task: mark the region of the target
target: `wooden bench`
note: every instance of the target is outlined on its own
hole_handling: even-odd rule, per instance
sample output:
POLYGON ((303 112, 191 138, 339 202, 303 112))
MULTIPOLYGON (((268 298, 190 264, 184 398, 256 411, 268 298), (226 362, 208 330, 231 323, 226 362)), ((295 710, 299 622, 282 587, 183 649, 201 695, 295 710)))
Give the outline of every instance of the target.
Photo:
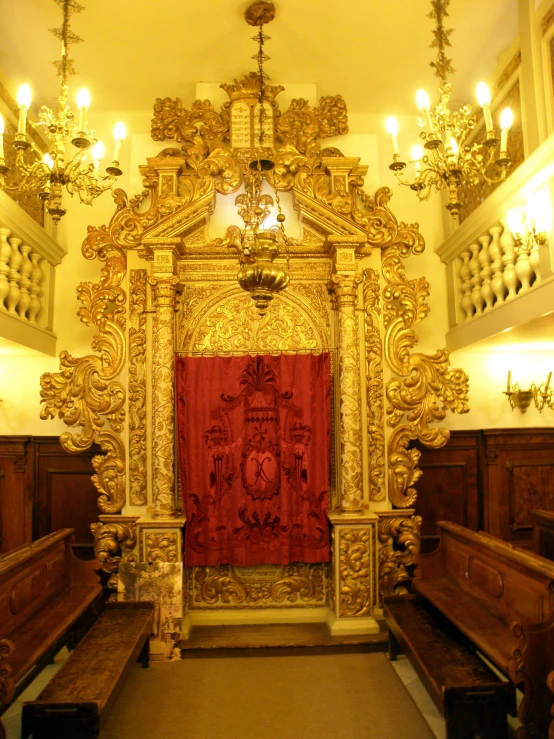
POLYGON ((154 616, 154 604, 149 602, 108 602, 100 617, 47 686, 34 701, 23 703, 22 737, 26 739, 31 733, 34 739, 91 739, 98 737, 128 674, 137 659, 146 667, 149 659, 149 642, 154 616))
POLYGON ((551 716, 552 695, 547 684, 548 675, 554 668, 554 563, 487 534, 474 532, 452 523, 442 522, 437 525, 442 539, 436 552, 419 556, 414 589, 465 635, 472 645, 525 693, 517 714, 523 725, 517 739, 546 739, 551 716))
POLYGON ((554 561, 554 511, 549 511, 537 509, 531 510, 531 517, 533 521, 533 551, 537 554, 541 556, 554 561))
POLYGON ((427 601, 420 596, 410 595, 385 597, 384 610, 389 633, 389 657, 394 661, 400 653, 406 654, 424 685, 446 721, 446 739, 508 739, 507 713, 515 715, 516 707, 514 686, 509 682, 503 682, 478 656, 467 638, 427 601))
MULTIPOLYGON (((94 571, 98 562, 77 560, 72 554, 70 545, 73 529, 63 529, 0 557, 0 716, 4 713, 16 697, 21 693, 67 641, 71 631, 83 631, 95 620, 101 610, 102 588, 94 571)), ((0 718, 0 739, 4 739, 5 731, 0 718)))

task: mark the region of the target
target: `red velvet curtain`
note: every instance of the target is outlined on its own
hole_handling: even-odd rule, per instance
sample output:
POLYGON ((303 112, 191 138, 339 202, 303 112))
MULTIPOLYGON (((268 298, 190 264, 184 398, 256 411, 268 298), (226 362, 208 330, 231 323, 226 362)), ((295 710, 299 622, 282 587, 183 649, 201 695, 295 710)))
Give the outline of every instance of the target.
POLYGON ((185 565, 219 565, 287 564, 298 561, 310 563, 330 561, 329 527, 327 518, 330 438, 330 360, 328 352, 318 355, 299 355, 220 357, 176 357, 176 386, 180 477, 187 520, 185 538, 185 565))

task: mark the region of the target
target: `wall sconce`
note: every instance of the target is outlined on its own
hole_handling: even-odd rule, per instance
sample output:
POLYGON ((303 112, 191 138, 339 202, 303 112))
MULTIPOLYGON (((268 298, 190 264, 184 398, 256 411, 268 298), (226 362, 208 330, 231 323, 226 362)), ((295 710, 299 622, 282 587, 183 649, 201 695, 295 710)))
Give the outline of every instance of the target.
POLYGON ((551 371, 547 378, 546 383, 537 386, 533 383, 528 390, 521 390, 518 384, 511 385, 511 371, 508 370, 507 389, 503 394, 507 395, 510 404, 513 411, 516 407, 524 414, 533 400, 538 411, 541 412, 545 406, 554 409, 554 404, 553 391, 549 388, 552 375, 551 371))
POLYGON ((518 250, 523 252, 529 255, 535 246, 541 246, 547 242, 547 234, 546 217, 538 203, 530 203, 525 207, 514 208, 509 210, 507 216, 508 227, 512 234, 518 250))

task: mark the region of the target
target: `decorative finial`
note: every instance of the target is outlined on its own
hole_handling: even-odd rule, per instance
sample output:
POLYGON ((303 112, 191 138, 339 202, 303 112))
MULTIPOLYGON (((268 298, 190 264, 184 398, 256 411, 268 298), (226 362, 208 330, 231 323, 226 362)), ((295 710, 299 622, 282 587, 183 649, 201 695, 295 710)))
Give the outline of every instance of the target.
POLYGON ((269 0, 257 0, 247 7, 244 13, 244 16, 247 23, 252 26, 262 26, 272 21, 275 16, 275 5, 269 0))

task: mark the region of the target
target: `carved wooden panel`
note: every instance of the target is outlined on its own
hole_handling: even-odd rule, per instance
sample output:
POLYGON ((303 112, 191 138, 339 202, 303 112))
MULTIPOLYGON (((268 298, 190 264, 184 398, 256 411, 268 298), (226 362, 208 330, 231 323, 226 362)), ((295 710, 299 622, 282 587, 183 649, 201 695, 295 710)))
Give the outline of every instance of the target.
POLYGON ((32 500, 29 494, 29 471, 27 467, 27 450, 31 437, 23 436, 0 436, 0 553, 5 553, 31 540, 32 530, 32 500))
POLYGON ((422 537, 422 551, 429 551, 439 542, 435 522, 443 520, 451 521, 474 530, 479 529, 479 484, 478 479, 479 431, 452 432, 448 445, 439 449, 429 449, 419 444, 415 445, 422 455, 418 465, 424 473, 417 484, 418 497, 415 508, 416 514, 422 517, 421 533, 422 537))
POLYGON ((57 437, 33 438, 35 476, 36 514, 34 540, 61 528, 75 528, 73 549, 84 550, 82 556, 92 556, 93 548, 93 538, 89 525, 96 520, 98 515, 97 500, 98 494, 91 480, 93 472, 92 457, 99 452, 97 448, 92 448, 79 455, 69 454, 62 449, 57 437))
POLYGON ((483 479, 484 485, 484 516, 485 530, 494 535, 530 548, 532 544, 532 522, 531 511, 534 507, 549 510, 554 509, 554 429, 509 429, 484 431, 483 479))

